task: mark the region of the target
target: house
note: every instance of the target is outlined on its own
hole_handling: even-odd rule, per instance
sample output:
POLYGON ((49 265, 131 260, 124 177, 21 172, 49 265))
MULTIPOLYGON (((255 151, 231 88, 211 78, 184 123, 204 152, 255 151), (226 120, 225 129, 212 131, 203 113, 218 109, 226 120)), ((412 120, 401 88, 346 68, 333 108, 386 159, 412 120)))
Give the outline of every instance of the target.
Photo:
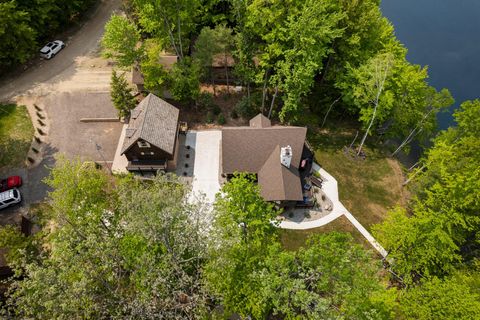
POLYGON ((302 175, 300 171, 300 166, 305 156, 305 144, 307 129, 303 127, 287 126, 272 126, 271 121, 263 115, 260 114, 250 120, 249 126, 239 127, 227 127, 222 129, 221 152, 221 174, 228 179, 236 172, 247 172, 255 175, 262 195, 265 200, 274 202, 281 207, 293 205, 299 201, 303 201, 302 175))
POLYGON ((149 172, 155 173, 159 170, 174 170, 176 167, 178 150, 179 110, 162 99, 150 93, 136 108, 132 110, 128 125, 125 131, 125 135, 120 154, 125 156, 128 161, 127 170, 140 173, 149 172))

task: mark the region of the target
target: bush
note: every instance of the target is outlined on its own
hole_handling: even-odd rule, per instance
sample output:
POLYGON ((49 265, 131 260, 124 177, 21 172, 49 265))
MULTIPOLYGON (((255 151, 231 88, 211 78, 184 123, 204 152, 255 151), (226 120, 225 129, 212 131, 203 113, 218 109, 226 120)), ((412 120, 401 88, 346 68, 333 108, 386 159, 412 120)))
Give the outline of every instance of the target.
POLYGON ((218 105, 214 104, 210 110, 211 111, 212 111, 214 115, 218 115, 221 114, 222 110, 221 109, 218 105))
POLYGON ((246 96, 245 96, 239 101, 235 107, 235 110, 237 114, 243 118, 248 119, 252 118, 254 116, 260 112, 261 99, 261 95, 256 94, 252 94, 250 98, 250 99, 246 96))
POLYGON ((209 123, 213 123, 214 119, 213 113, 210 111, 208 111, 206 117, 206 122, 209 123))
POLYGON ((213 100, 213 96, 211 93, 207 92, 201 92, 198 97, 197 102, 197 104, 199 108, 203 108, 209 110, 211 109, 214 104, 213 100))
POLYGON ((238 118, 238 114, 236 110, 234 108, 231 112, 231 116, 233 119, 237 119, 238 118))
POLYGON ((226 120, 223 114, 224 113, 220 113, 219 115, 218 113, 217 122, 220 125, 224 125, 226 122, 226 120))

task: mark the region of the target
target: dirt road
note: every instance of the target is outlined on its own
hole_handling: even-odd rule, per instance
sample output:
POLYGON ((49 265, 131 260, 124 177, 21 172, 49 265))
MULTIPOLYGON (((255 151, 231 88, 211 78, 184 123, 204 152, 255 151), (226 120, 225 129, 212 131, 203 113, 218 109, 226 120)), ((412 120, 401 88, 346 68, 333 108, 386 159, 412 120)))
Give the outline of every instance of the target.
POLYGON ((103 34, 105 25, 114 11, 119 9, 121 4, 121 0, 102 0, 100 4, 92 14, 90 18, 73 36, 68 39, 61 39, 66 41, 67 46, 56 56, 53 59, 41 61, 38 65, 32 67, 20 74, 3 80, 0 84, 0 101, 4 101, 9 100, 18 95, 22 94, 38 85, 45 84, 53 84, 69 77, 75 72, 75 62, 80 58, 98 50, 100 40, 103 34))

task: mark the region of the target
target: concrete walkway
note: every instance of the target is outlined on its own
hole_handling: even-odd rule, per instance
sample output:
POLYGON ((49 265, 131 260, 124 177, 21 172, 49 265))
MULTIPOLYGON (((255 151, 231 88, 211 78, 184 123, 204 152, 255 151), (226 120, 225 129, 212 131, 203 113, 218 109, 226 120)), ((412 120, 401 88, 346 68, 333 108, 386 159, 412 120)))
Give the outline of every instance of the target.
POLYGON ((113 162, 112 167, 112 172, 117 173, 128 173, 127 169, 126 168, 128 164, 128 161, 125 155, 121 155, 122 148, 126 133, 126 128, 127 130, 128 124, 124 123, 115 153, 113 162))
POLYGON ((331 222, 341 216, 344 215, 366 239, 384 258, 387 256, 387 252, 375 239, 344 206, 339 200, 338 185, 337 180, 317 164, 314 162, 312 169, 320 174, 323 180, 322 189, 333 203, 333 209, 328 215, 316 220, 296 222, 285 220, 280 223, 279 227, 284 229, 305 230, 323 226, 331 222))

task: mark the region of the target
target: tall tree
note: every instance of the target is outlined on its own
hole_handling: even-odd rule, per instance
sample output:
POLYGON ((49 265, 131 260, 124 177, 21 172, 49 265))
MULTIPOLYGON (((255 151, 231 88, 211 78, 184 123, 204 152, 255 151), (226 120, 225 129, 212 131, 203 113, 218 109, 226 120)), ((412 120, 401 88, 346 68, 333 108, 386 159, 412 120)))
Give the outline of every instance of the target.
POLYGON ((380 283, 377 274, 380 266, 372 261, 370 253, 354 242, 351 236, 345 233, 331 233, 327 234, 317 234, 310 237, 305 248, 301 248, 298 252, 279 252, 271 251, 266 254, 264 270, 255 272, 253 276, 262 287, 258 295, 269 302, 271 315, 286 319, 332 319, 336 318, 357 319, 395 319, 396 294, 394 290, 387 291, 380 283))
POLYGON ((130 115, 130 111, 136 107, 137 102, 135 98, 132 93, 132 90, 129 86, 127 82, 123 73, 118 76, 117 72, 113 69, 111 79, 111 97, 113 105, 117 109, 119 117, 127 117, 130 115))
POLYGON ((117 15, 113 15, 105 27, 105 33, 102 39, 103 53, 104 57, 114 59, 120 67, 131 67, 134 63, 139 61, 142 55, 142 49, 140 46, 140 34, 136 26, 125 17, 117 15))
POLYGON ((271 222, 277 214, 272 205, 264 201, 259 192, 259 187, 252 182, 253 177, 245 174, 238 174, 222 187, 221 193, 217 196, 210 249, 211 258, 205 269, 205 275, 208 287, 213 293, 221 297, 221 303, 224 307, 227 315, 236 312, 243 316, 252 315, 256 318, 261 318, 267 308, 260 299, 258 287, 251 275, 257 270, 261 270, 262 262, 266 253, 277 236, 275 227, 271 222))
POLYGON ((138 14, 140 24, 144 30, 152 35, 160 41, 165 49, 172 49, 181 61, 188 52, 190 44, 190 37, 195 28, 195 22, 199 12, 200 0, 132 0, 138 14))
POLYGON ((176 177, 160 175, 148 184, 129 177, 118 179, 79 161, 68 161, 60 160, 47 182, 53 189, 50 195, 52 210, 48 212, 48 228, 36 236, 35 244, 39 253, 34 261, 18 259, 12 265, 20 277, 12 279, 13 283, 8 295, 8 303, 4 311, 17 318, 54 319, 68 319, 89 318, 101 319, 124 318, 147 319, 193 319, 202 318, 205 310, 205 294, 200 276, 202 262, 205 258, 206 248, 204 207, 187 203, 189 191, 176 177))
POLYGON ((261 41, 258 47, 261 51, 260 60, 261 73, 258 77, 258 82, 267 83, 267 81, 281 92, 284 105, 280 115, 282 120, 295 120, 296 115, 301 114, 300 99, 308 94, 313 85, 315 76, 323 67, 323 60, 329 52, 332 41, 336 38, 341 36, 342 31, 337 24, 344 14, 337 10, 336 4, 322 1, 253 1, 247 8, 247 16, 246 28, 255 34, 261 41))
POLYGON ((458 125, 443 132, 434 140, 434 145, 426 152, 426 156, 421 162, 423 170, 416 172, 413 181, 413 190, 416 196, 410 205, 411 210, 397 209, 390 212, 385 222, 375 227, 377 239, 384 245, 392 259, 394 269, 403 276, 407 284, 425 277, 443 276, 453 271, 456 265, 463 261, 470 261, 479 255, 480 249, 477 241, 479 232, 480 188, 480 147, 478 143, 480 128, 480 101, 466 101, 454 115, 458 125))
POLYGON ((15 1, 0 2, 0 67, 9 67, 19 63, 24 63, 30 56, 32 50, 36 44, 36 32, 30 25, 30 19, 28 13, 18 9, 15 1))
POLYGON ((352 76, 355 80, 354 85, 347 90, 352 90, 346 95, 350 95, 360 107, 361 120, 366 127, 365 132, 359 146, 357 154, 360 154, 367 137, 370 133, 372 126, 377 119, 385 120, 386 116, 393 105, 392 93, 386 90, 386 83, 387 79, 391 74, 394 62, 394 56, 390 53, 381 53, 368 61, 358 69, 351 69, 352 76))
POLYGON ((405 318, 410 319, 428 320, 443 319, 476 319, 480 318, 480 304, 479 283, 480 275, 476 272, 457 271, 455 274, 442 280, 436 277, 404 292, 400 296, 400 308, 405 318))

